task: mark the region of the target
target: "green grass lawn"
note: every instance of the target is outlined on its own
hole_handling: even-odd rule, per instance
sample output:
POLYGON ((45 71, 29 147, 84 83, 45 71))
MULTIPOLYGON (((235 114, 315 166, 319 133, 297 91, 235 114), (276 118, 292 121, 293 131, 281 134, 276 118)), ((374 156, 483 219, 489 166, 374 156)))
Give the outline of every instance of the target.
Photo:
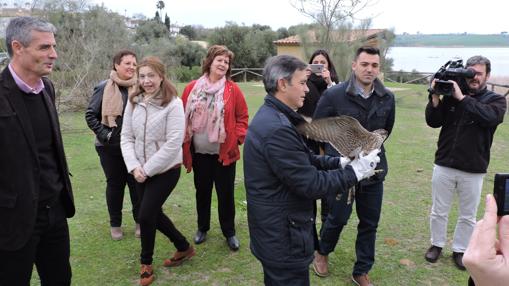
MULTIPOLYGON (((429 244, 428 215, 431 202, 431 190, 430 183, 435 149, 439 130, 427 127, 424 120, 424 108, 427 102, 426 86, 389 84, 396 88, 397 110, 395 126, 386 146, 389 163, 389 174, 386 180, 382 215, 378 231, 376 254, 376 262, 369 276, 378 285, 467 285, 468 274, 455 268, 451 258, 450 244, 444 249, 443 257, 435 264, 426 263, 423 256, 429 244)), ((77 211, 75 217, 69 220, 71 239, 71 260, 73 271, 73 285, 136 285, 138 280, 140 241, 134 238, 134 225, 130 212, 130 203, 126 192, 123 215, 125 238, 120 241, 112 241, 109 235, 109 225, 105 197, 105 178, 95 151, 93 133, 87 129, 83 112, 62 114, 61 119, 65 145, 71 172, 77 211)), ((162 266, 162 261, 175 251, 173 246, 163 235, 157 235, 154 259, 156 279, 153 285, 263 285, 263 273, 259 263, 250 252, 242 164, 242 159, 237 165, 236 192, 236 229, 242 247, 237 253, 229 250, 221 233, 218 223, 216 198, 213 199, 211 228, 206 242, 196 247, 197 256, 180 267, 168 269, 162 266)), ((350 276, 355 257, 354 248, 357 220, 355 213, 344 230, 339 244, 329 258, 331 277, 321 279, 311 273, 311 285, 351 285, 350 276)), ((165 211, 191 242, 196 229, 195 194, 191 175, 183 171, 178 185, 164 205, 165 211)), ((490 167, 484 183, 483 196, 492 191, 494 172, 509 172, 509 122, 504 122, 498 129, 493 143, 490 167)), ((240 84, 248 103, 251 119, 262 102, 265 93, 261 83, 240 84)), ((455 204, 450 215, 449 238, 452 236, 457 215, 455 204)), ((484 204, 483 198, 479 210, 479 216, 483 214, 484 204)), ((38 285, 37 277, 34 273, 33 285, 38 285)), ((183 90, 182 83, 177 89, 183 90)))

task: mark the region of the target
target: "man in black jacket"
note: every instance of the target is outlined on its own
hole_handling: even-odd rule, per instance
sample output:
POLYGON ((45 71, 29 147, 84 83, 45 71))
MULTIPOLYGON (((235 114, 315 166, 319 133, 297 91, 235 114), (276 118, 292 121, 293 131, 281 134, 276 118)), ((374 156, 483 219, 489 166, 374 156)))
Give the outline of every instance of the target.
POLYGON ((483 179, 488 167, 490 156, 490 150, 496 128, 502 122, 506 109, 506 101, 504 97, 488 90, 486 84, 490 75, 491 65, 489 60, 482 56, 474 56, 467 60, 466 67, 475 71, 475 77, 471 79, 466 79, 468 90, 461 90, 456 82, 450 81, 454 88, 452 96, 440 96, 432 92, 425 112, 427 124, 433 128, 441 127, 432 178, 432 205, 430 217, 431 245, 424 256, 426 260, 433 263, 437 261, 446 242, 448 215, 455 192, 459 197, 459 213, 452 244, 453 260, 459 269, 465 270, 462 260, 463 254, 466 249, 476 221, 476 215, 482 189, 483 179))
MULTIPOLYGON (((376 233, 381 211, 383 194, 383 182, 388 170, 388 166, 384 148, 382 145, 380 156, 381 161, 377 168, 379 172, 374 176, 356 185, 353 197, 345 196, 328 201, 329 213, 320 231, 320 238, 319 249, 315 255, 313 266, 316 274, 322 277, 328 275, 328 254, 333 251, 337 243, 341 232, 351 215, 353 201, 355 201, 357 214, 359 220, 357 237, 355 246, 357 258, 352 274, 352 281, 358 285, 364 286, 371 285, 368 274, 374 264, 376 233)), ((358 49, 352 65, 352 74, 349 80, 327 90, 322 96, 315 111, 314 118, 320 118, 347 115, 357 119, 362 126, 368 130, 384 129, 390 134, 394 125, 395 115, 395 103, 394 96, 377 77, 380 71, 380 53, 378 49, 370 46, 365 46, 358 49)), ((326 143, 325 148, 325 154, 335 156, 339 155, 335 149, 326 143)))
POLYGON ((374 174, 374 169, 379 161, 377 154, 380 150, 375 150, 370 153, 342 166, 340 157, 316 156, 307 147, 294 126, 306 122, 296 111, 303 103, 307 87, 306 64, 292 56, 278 56, 270 59, 264 70, 264 83, 267 94, 264 105, 260 108, 249 126, 244 147, 244 169, 251 251, 262 264, 264 272, 264 281, 266 285, 309 285, 309 265, 312 261, 313 249, 313 210, 314 200, 328 196, 344 195, 347 190, 361 180, 374 174))
POLYGON ((75 211, 72 193, 56 109, 54 103, 55 95, 51 81, 44 77, 52 72, 57 55, 54 34, 55 28, 52 24, 30 17, 19 17, 11 20, 6 30, 6 45, 11 61, 0 76, 0 285, 14 285, 19 286, 30 285, 33 266, 35 262, 42 285, 71 285, 70 247, 67 217, 72 217, 75 211))

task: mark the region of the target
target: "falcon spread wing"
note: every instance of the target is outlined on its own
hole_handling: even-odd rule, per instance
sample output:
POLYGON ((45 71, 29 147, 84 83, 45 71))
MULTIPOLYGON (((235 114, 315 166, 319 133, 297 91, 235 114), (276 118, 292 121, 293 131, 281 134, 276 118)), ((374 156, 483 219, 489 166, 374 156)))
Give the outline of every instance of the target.
POLYGON ((297 127, 298 132, 304 136, 315 141, 329 143, 343 156, 353 159, 362 151, 366 153, 374 149, 379 149, 389 133, 383 129, 379 129, 372 132, 367 131, 355 118, 343 115, 342 116, 318 119, 314 120, 310 123, 303 123, 297 127))

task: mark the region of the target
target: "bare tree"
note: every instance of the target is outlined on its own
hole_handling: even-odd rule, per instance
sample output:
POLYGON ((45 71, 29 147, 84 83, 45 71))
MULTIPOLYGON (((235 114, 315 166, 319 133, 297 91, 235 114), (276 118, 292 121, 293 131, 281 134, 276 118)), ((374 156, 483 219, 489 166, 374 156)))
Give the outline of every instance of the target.
POLYGON ((324 31, 323 35, 324 37, 323 41, 328 44, 332 41, 331 32, 341 27, 347 22, 354 19, 356 15, 370 4, 371 0, 292 0, 291 3, 300 13, 311 18, 322 27, 324 31))
POLYGON ((57 105, 61 109, 80 109, 88 103, 88 99, 92 92, 93 87, 101 81, 106 78, 111 68, 111 60, 113 56, 119 49, 131 47, 130 36, 122 17, 116 13, 107 11, 104 6, 88 6, 86 0, 42 0, 42 9, 35 10, 39 17, 44 18, 55 25, 57 29, 56 35, 58 58, 55 71, 50 75, 55 84, 58 98, 57 105))
MULTIPOLYGON (((347 79, 351 71, 351 62, 353 58, 355 50, 362 45, 366 44, 366 40, 373 36, 369 29, 371 25, 371 19, 358 19, 359 13, 364 9, 370 6, 375 0, 292 0, 291 4, 300 12, 314 20, 315 24, 312 28, 304 26, 298 32, 304 52, 305 56, 308 57, 318 48, 326 49, 329 53, 335 66, 339 79, 343 80, 347 79)), ((378 46, 381 50, 382 62, 382 66, 385 67, 384 63, 390 63, 390 61, 386 61, 385 57, 387 50, 392 43, 394 36, 393 31, 385 31, 382 33, 378 31, 377 34, 378 46)))

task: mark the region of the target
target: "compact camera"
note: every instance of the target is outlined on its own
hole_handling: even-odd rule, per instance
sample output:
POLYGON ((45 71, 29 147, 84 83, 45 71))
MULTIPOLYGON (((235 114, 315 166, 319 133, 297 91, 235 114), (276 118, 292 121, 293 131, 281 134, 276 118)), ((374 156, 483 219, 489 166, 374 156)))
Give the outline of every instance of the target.
POLYGON ((494 196, 496 200, 497 204, 498 212, 498 216, 509 215, 509 173, 504 174, 496 174, 494 182, 494 196))
POLYGON ((461 59, 458 60, 450 60, 445 64, 434 74, 433 79, 436 79, 434 88, 429 90, 431 92, 440 95, 448 96, 452 96, 454 89, 453 84, 447 80, 455 81, 458 85, 464 94, 468 89, 468 85, 466 81, 467 78, 474 78, 476 73, 473 69, 466 68, 464 67, 461 59))

